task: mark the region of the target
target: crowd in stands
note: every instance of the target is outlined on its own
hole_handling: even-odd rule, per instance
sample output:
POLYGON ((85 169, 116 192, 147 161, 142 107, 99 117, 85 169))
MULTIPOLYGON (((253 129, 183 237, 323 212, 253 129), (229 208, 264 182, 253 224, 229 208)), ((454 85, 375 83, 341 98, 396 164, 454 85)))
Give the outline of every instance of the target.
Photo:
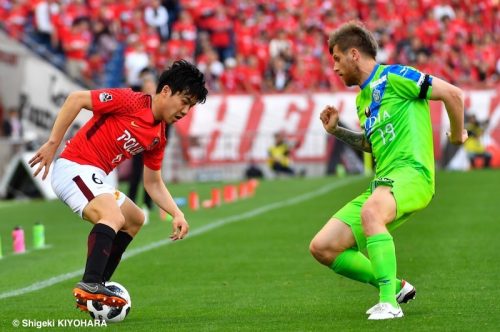
POLYGON ((91 86, 97 85, 107 63, 116 51, 123 52, 124 85, 140 86, 139 74, 146 66, 160 71, 176 59, 183 58, 195 63, 205 72, 209 89, 217 93, 236 93, 330 91, 344 89, 343 84, 333 72, 333 63, 327 48, 327 39, 330 32, 346 20, 359 19, 375 33, 380 49, 377 60, 382 63, 402 63, 411 65, 461 86, 486 87, 497 86, 500 81, 500 15, 499 2, 494 0, 304 0, 178 0, 0 0, 0 24, 11 36, 22 40, 27 28, 31 26, 38 42, 46 46, 51 52, 64 54, 66 71, 71 76, 91 86))

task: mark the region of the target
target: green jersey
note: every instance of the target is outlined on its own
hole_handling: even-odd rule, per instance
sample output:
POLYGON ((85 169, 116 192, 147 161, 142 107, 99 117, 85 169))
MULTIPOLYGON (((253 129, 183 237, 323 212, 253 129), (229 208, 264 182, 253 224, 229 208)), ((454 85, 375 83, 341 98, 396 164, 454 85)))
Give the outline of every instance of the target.
POLYGON ((376 177, 382 177, 397 168, 410 166, 422 172, 433 187, 434 183, 434 159, 432 129, 430 117, 429 99, 432 91, 432 77, 422 73, 413 68, 399 65, 381 65, 377 64, 370 76, 361 86, 361 90, 356 99, 357 113, 365 134, 371 145, 376 165, 376 177))

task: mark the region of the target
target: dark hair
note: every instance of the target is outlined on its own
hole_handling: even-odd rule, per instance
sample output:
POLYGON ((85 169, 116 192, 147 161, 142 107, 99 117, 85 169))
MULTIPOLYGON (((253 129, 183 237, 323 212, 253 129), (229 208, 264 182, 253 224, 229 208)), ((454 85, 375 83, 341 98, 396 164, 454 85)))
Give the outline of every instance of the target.
POLYGON ((184 60, 176 61, 160 75, 156 93, 160 93, 165 85, 169 86, 173 94, 180 93, 185 93, 185 94, 196 98, 196 103, 205 103, 208 92, 205 86, 205 81, 204 74, 194 65, 184 60))
POLYGON ((351 21, 344 24, 333 32, 330 37, 328 43, 330 54, 333 54, 333 49, 336 44, 342 53, 343 52, 350 48, 355 48, 361 52, 374 58, 376 58, 378 46, 376 41, 372 34, 365 28, 361 22, 357 21, 351 21))

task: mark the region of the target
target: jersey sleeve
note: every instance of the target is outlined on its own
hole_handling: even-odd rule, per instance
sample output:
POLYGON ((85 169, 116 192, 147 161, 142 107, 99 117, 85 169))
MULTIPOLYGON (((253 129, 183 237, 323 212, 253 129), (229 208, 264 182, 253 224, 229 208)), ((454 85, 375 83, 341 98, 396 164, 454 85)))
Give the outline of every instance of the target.
POLYGON ((162 139, 158 145, 153 149, 148 151, 144 151, 143 154, 143 159, 144 165, 153 170, 161 170, 166 144, 166 140, 162 139))
POLYGON ((387 76, 390 85, 399 96, 408 99, 430 99, 432 88, 432 77, 429 75, 421 72, 414 68, 407 66, 401 66, 397 65, 392 67, 387 76))
POLYGON ((119 113, 124 114, 130 112, 133 101, 136 97, 134 92, 130 89, 100 89, 96 90, 91 90, 92 107, 92 111, 96 114, 119 113))

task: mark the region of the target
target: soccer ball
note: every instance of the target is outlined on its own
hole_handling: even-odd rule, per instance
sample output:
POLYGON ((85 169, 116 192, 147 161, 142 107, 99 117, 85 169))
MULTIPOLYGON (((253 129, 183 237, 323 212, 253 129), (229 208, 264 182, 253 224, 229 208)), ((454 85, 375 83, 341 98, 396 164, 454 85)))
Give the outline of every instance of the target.
POLYGON ((112 307, 103 304, 98 301, 92 300, 87 300, 87 306, 90 316, 94 319, 99 320, 103 320, 107 322, 118 322, 123 321, 130 311, 131 307, 131 299, 129 294, 126 288, 122 285, 116 282, 110 281, 104 283, 106 287, 126 299, 128 303, 124 306, 120 308, 112 307))

